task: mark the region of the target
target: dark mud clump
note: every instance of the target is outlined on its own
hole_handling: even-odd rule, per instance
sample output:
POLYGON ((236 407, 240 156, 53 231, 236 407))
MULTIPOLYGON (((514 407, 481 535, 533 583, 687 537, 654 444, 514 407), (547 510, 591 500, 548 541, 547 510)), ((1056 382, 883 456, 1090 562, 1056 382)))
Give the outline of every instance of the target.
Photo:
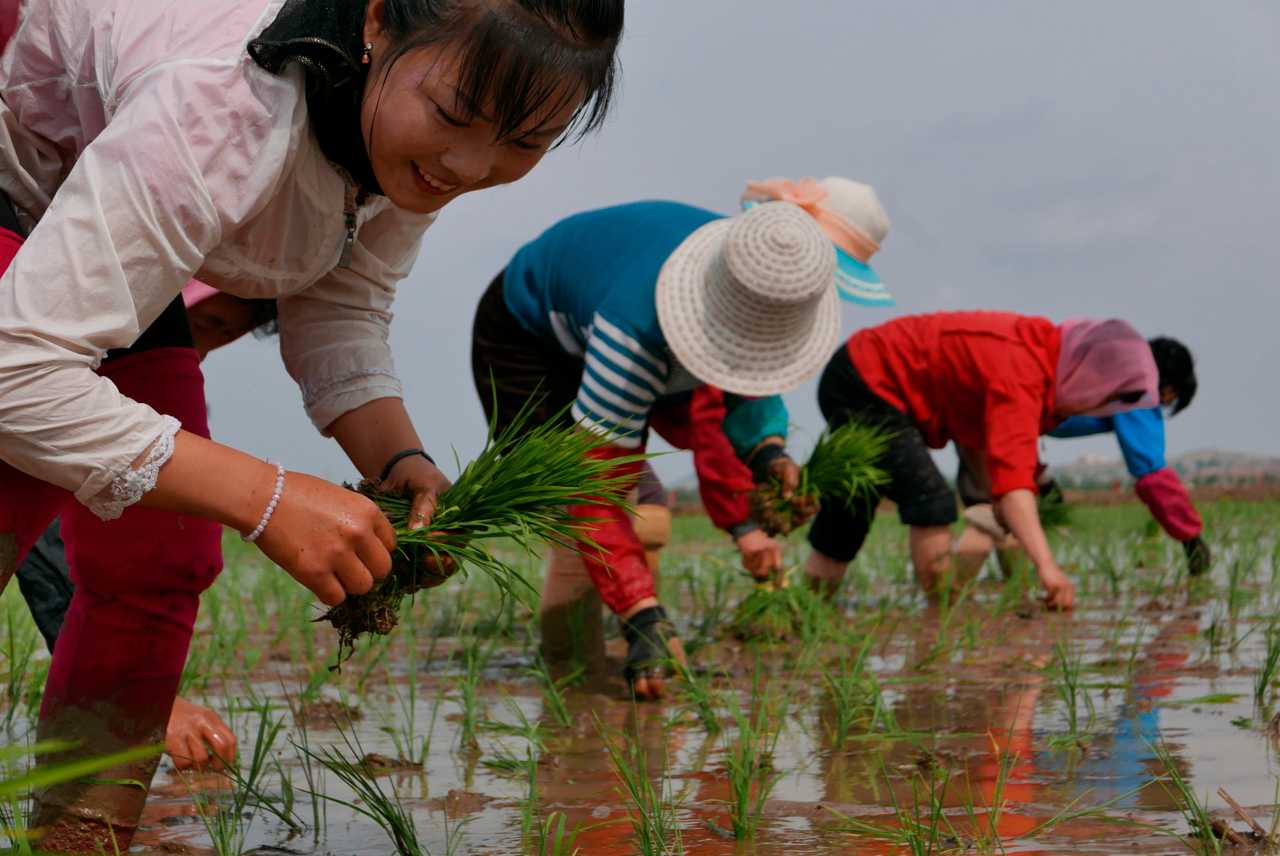
POLYGON ((772 484, 758 485, 748 496, 752 518, 764 530, 764 534, 773 537, 780 535, 789 535, 805 523, 796 505, 789 499, 783 499, 779 488, 772 484))
POLYGON ((330 728, 347 727, 352 723, 360 721, 364 714, 357 708, 332 700, 321 700, 302 704, 294 713, 295 722, 314 728, 330 728))
POLYGON ((422 764, 401 758, 393 758, 376 753, 369 753, 361 759, 360 765, 367 774, 372 775, 411 772, 420 772, 424 769, 422 764))
MULTIPOLYGON (((338 666, 353 654, 356 641, 363 635, 388 635, 398 626, 400 605, 403 599, 426 589, 436 587, 451 576, 452 566, 442 567, 440 560, 428 547, 418 544, 402 544, 393 551, 391 572, 368 594, 351 596, 316 620, 329 622, 338 632, 339 640, 338 666)), ((351 489, 371 498, 384 496, 369 479, 351 489)))

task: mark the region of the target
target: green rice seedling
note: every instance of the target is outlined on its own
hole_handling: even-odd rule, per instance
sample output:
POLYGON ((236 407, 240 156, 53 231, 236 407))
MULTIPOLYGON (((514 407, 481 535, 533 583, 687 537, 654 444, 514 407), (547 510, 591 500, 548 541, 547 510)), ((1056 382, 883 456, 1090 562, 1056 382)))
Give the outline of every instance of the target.
POLYGON ((562 812, 557 811, 551 813, 538 828, 538 838, 534 852, 535 856, 578 856, 581 851, 576 846, 576 842, 579 832, 578 828, 566 834, 566 815, 562 812))
POLYGON ((533 667, 525 672, 536 680, 541 690, 544 710, 559 727, 570 728, 574 725, 574 718, 569 710, 564 694, 564 690, 578 682, 586 671, 580 667, 574 669, 558 680, 551 675, 544 658, 540 655, 535 658, 533 667))
POLYGON ((1259 709, 1265 709, 1270 698, 1274 681, 1280 668, 1280 627, 1274 621, 1266 628, 1266 651, 1255 678, 1254 693, 1255 701, 1259 709))
POLYGON ((941 605, 942 615, 935 641, 930 648, 912 667, 917 671, 924 671, 940 660, 947 660, 957 647, 957 642, 952 636, 952 626, 961 615, 967 615, 968 611, 961 608, 969 599, 977 583, 977 578, 970 580, 960 589, 953 594, 949 588, 943 588, 943 600, 941 605))
POLYGON ((1191 851, 1221 856, 1223 850, 1223 841, 1214 831, 1213 819, 1207 807, 1207 798, 1203 801, 1199 799, 1181 772, 1175 759, 1167 746, 1162 743, 1150 746, 1156 758, 1163 766, 1165 775, 1160 781, 1181 812, 1190 829, 1190 840, 1181 838, 1191 851))
POLYGON ((0 641, 0 660, 5 666, 3 693, 4 713, 0 727, 7 731, 11 728, 16 718, 26 708, 25 701, 31 693, 32 680, 36 672, 34 657, 41 644, 38 634, 29 618, 21 613, 26 609, 20 600, 10 599, 4 609, 5 632, 3 641, 0 641))
POLYGON ((687 650, 691 653, 715 638, 724 622, 729 606, 732 582, 739 572, 730 563, 716 556, 700 557, 688 565, 684 576, 688 598, 692 605, 691 616, 692 634, 687 650))
POLYGON ((340 648, 348 657, 361 634, 387 634, 397 625, 400 600, 441 581, 435 569, 448 560, 464 571, 476 570, 487 576, 506 598, 534 594, 526 579, 487 545, 496 538, 507 541, 527 552, 548 542, 574 549, 582 539, 583 522, 572 515, 571 507, 603 503, 624 508, 631 483, 618 467, 644 459, 643 455, 607 459, 591 454, 610 443, 604 436, 562 425, 555 419, 535 425, 533 402, 525 406, 502 433, 491 424, 488 440, 480 455, 464 468, 454 484, 441 495, 429 529, 410 530, 411 497, 386 494, 367 481, 357 488, 377 503, 392 524, 398 538, 392 573, 369 594, 351 597, 322 617, 338 630, 340 648))
POLYGON ((365 754, 358 738, 344 729, 339 729, 346 747, 330 746, 316 750, 295 744, 299 751, 333 775, 355 795, 352 801, 317 792, 313 796, 342 806, 374 822, 389 838, 399 856, 426 856, 427 852, 420 841, 410 808, 406 807, 395 790, 384 790, 378 777, 370 773, 363 761, 365 754))
POLYGON ((761 693, 757 669, 753 697, 754 715, 748 714, 736 700, 729 704, 736 727, 736 734, 726 757, 727 775, 730 793, 729 808, 734 836, 740 841, 755 838, 765 804, 782 776, 773 767, 773 755, 781 730, 773 719, 772 699, 761 693))
POLYGON ((628 814, 634 835, 634 843, 640 856, 681 856, 684 852, 683 838, 678 818, 679 806, 664 764, 659 785, 655 785, 649 774, 648 758, 638 734, 611 736, 606 733, 600 720, 596 716, 596 726, 602 737, 619 783, 619 791, 629 802, 628 814))
POLYGON ((841 823, 839 829, 853 835, 872 838, 893 844, 914 856, 935 856, 939 854, 969 850, 968 843, 958 835, 945 811, 945 793, 952 774, 949 769, 938 767, 930 768, 927 780, 924 774, 918 773, 911 778, 911 802, 908 807, 899 800, 888 772, 881 759, 881 778, 885 785, 895 819, 895 824, 875 823, 844 815, 829 806, 825 806, 841 823))
POLYGON ((249 831, 259 809, 265 810, 283 822, 294 832, 302 832, 303 824, 290 810, 283 807, 262 791, 262 782, 269 765, 273 745, 283 729, 283 719, 272 716, 269 705, 264 702, 254 709, 258 715, 258 724, 252 751, 248 756, 248 764, 244 765, 233 759, 221 759, 232 786, 229 799, 218 801, 199 793, 193 793, 197 814, 210 838, 216 856, 240 856, 249 831))
POLYGON ((1096 713, 1092 698, 1083 683, 1083 653, 1060 639, 1054 646, 1054 690, 1063 706, 1068 729, 1065 741, 1057 741, 1062 747, 1080 746, 1094 724, 1096 713), (1082 709, 1087 717, 1081 722, 1082 709))
POLYGON ((851 422, 837 428, 826 431, 820 436, 809 459, 801 469, 801 482, 795 498, 782 499, 780 483, 761 485, 749 495, 752 516, 769 535, 788 534, 798 526, 797 513, 805 503, 797 500, 815 500, 849 508, 860 502, 868 502, 872 491, 887 482, 888 476, 878 465, 893 435, 881 427, 851 422))
POLYGON ((28 767, 29 759, 64 753, 77 747, 77 743, 65 741, 44 741, 29 745, 0 745, 0 838, 6 845, 4 852, 16 856, 40 856, 44 852, 33 847, 34 831, 29 824, 29 797, 33 791, 50 786, 89 778, 104 770, 157 756, 164 750, 163 745, 143 746, 96 758, 83 758, 28 767))
POLYGON ((1270 586, 1273 590, 1280 586, 1280 539, 1276 539, 1272 544, 1272 548, 1270 556, 1270 586))
POLYGON ((865 725, 872 719, 880 699, 879 690, 874 680, 867 675, 866 662, 874 636, 868 634, 853 659, 842 659, 835 670, 827 669, 823 675, 825 693, 830 709, 830 722, 828 726, 828 733, 833 750, 844 746, 859 725, 865 725))
POLYGON ((720 694, 714 690, 705 676, 699 674, 692 668, 673 662, 677 676, 677 685, 680 692, 682 717, 691 716, 702 728, 706 734, 711 735, 719 733, 721 729, 719 710, 722 700, 720 694))
POLYGON ((319 843, 322 832, 327 826, 327 801, 324 796, 325 788, 323 769, 317 767, 314 754, 311 749, 310 735, 305 718, 294 716, 298 729, 297 736, 290 741, 296 752, 311 807, 311 827, 314 844, 319 843))
POLYGON ((770 583, 756 583, 752 592, 738 607, 729 625, 730 631, 737 638, 750 641, 781 642, 797 637, 806 641, 819 637, 830 623, 831 610, 824 599, 805 584, 793 582, 790 574, 777 585, 770 583))
POLYGON ((481 719, 480 700, 478 690, 485 669, 494 650, 495 644, 492 640, 485 640, 473 635, 468 637, 461 651, 463 666, 463 672, 458 682, 457 700, 461 709, 461 728, 459 733, 461 745, 465 748, 474 748, 479 745, 476 738, 477 728, 481 719))
POLYGON ((1108 543, 1103 543, 1097 549, 1093 556, 1092 566, 1095 573, 1101 574, 1106 580, 1109 588, 1110 596, 1113 600, 1120 598, 1122 582, 1121 576, 1112 546, 1108 543))

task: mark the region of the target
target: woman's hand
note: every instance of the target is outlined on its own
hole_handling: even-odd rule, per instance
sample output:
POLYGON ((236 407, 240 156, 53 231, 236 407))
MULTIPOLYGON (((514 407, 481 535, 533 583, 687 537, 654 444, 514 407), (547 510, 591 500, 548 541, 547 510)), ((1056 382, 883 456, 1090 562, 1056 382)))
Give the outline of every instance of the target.
POLYGON ((288 472, 277 509, 256 543, 264 553, 330 607, 338 605, 350 594, 365 594, 389 573, 396 537, 390 522, 372 501, 355 492, 304 474, 288 472))
POLYGON ((1075 587, 1070 579, 1055 562, 1051 562, 1046 565, 1038 567, 1037 571, 1041 585, 1046 593, 1043 600, 1048 608, 1056 610, 1072 610, 1074 602, 1075 587))
POLYGON ((1069 610, 1073 607, 1075 586, 1058 565, 1051 552, 1038 516, 1036 495, 1029 489, 1017 489, 1003 496, 998 503, 998 518, 1006 525, 1021 544, 1036 568, 1042 586, 1046 592, 1045 603, 1051 609, 1069 610))
POLYGON ((774 460, 770 465, 770 474, 780 485, 782 498, 790 501, 793 527, 800 527, 810 520, 819 511, 819 502, 815 496, 800 493, 801 468, 789 455, 784 455, 774 460))
POLYGON ((781 547, 778 542, 759 529, 754 529, 739 536, 734 540, 742 558, 742 565, 754 579, 760 582, 772 581, 780 574, 783 567, 781 547))
POLYGON ((779 483, 782 499, 792 499, 799 488, 801 477, 800 467, 790 456, 783 454, 769 463, 769 476, 779 483))
POLYGON ((222 770, 226 764, 234 763, 237 752, 237 741, 235 735, 221 718, 211 710, 194 704, 178 696, 175 700, 165 735, 165 747, 177 770, 222 770))
POLYGON ((380 487, 388 493, 410 493, 413 497, 408 524, 408 529, 415 530, 426 527, 433 517, 439 498, 451 485, 450 480, 431 462, 421 455, 414 455, 398 461, 380 487))

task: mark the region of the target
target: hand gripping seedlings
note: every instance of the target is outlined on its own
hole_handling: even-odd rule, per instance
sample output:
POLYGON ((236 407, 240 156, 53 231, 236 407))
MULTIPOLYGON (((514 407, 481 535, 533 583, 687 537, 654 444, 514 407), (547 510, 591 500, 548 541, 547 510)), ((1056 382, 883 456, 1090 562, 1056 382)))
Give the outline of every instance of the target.
POLYGON ((789 534, 809 518, 817 501, 850 507, 857 501, 866 501, 871 491, 887 481, 888 476, 877 464, 887 449, 891 436, 879 427, 852 422, 822 433, 809 459, 801 469, 801 481, 798 489, 791 498, 782 498, 780 485, 775 481, 757 487, 750 495, 750 508, 753 519, 771 536, 789 534))
POLYGON ((478 570, 489 575, 507 597, 534 592, 522 575, 492 552, 485 542, 505 538, 527 552, 546 542, 572 549, 590 548, 581 531, 585 521, 570 515, 570 506, 608 504, 625 507, 631 480, 624 467, 645 456, 603 459, 592 454, 609 443, 606 438, 551 420, 539 425, 531 425, 532 402, 500 433, 491 428, 484 450, 463 471, 455 483, 441 495, 430 528, 410 530, 411 497, 381 492, 377 485, 365 480, 356 489, 376 502, 396 530, 397 542, 391 573, 368 594, 350 597, 317 620, 328 621, 339 631, 340 663, 353 653, 356 640, 365 634, 389 634, 398 622, 399 606, 403 598, 443 583, 456 570, 478 570))

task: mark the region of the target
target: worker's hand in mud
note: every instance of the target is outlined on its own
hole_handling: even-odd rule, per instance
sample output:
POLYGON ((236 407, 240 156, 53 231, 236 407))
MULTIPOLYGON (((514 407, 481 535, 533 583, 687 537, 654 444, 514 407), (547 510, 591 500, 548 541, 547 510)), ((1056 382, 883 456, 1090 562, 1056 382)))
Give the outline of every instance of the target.
POLYGON ((439 498, 451 485, 450 480, 430 461, 419 454, 400 459, 381 485, 382 490, 394 494, 407 493, 413 496, 407 527, 412 531, 426 527, 434 516, 439 498))
POLYGON ((358 493, 301 473, 288 472, 278 506, 256 544, 261 550, 328 606, 338 606, 348 595, 365 594, 389 573, 397 537, 389 521, 372 501, 358 493))
POLYGON ((781 574, 783 567, 781 545, 762 530, 756 529, 738 536, 735 540, 736 545, 740 552, 744 569, 756 580, 762 582, 771 581, 781 574))
POLYGON ((1056 610, 1068 610, 1073 609, 1075 589, 1075 585, 1056 563, 1037 569, 1041 585, 1045 592, 1043 601, 1048 608, 1056 610))
POLYGON ((165 735, 165 748, 178 770, 215 771, 224 769, 225 765, 234 762, 237 752, 237 741, 235 735, 221 718, 211 710, 194 704, 180 697, 175 699, 165 735))

